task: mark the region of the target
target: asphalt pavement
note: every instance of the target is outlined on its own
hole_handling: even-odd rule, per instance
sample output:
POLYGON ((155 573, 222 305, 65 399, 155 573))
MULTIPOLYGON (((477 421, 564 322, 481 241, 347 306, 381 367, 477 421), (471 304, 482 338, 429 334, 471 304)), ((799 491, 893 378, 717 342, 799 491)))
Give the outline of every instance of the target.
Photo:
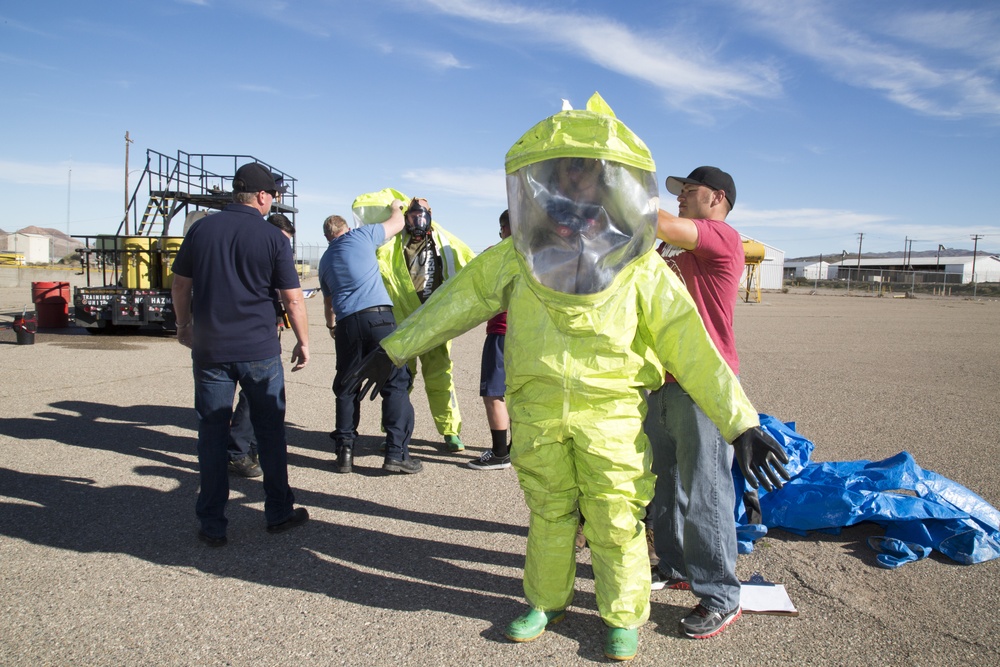
MULTIPOLYGON (((308 524, 281 534, 266 534, 260 479, 231 478, 228 547, 211 549, 196 540, 196 429, 189 353, 170 336, 94 336, 74 327, 38 332, 34 345, 17 345, 10 329, 0 331, 0 665, 584 665, 603 662, 604 628, 596 612, 589 552, 580 553, 575 598, 566 620, 530 644, 511 644, 501 631, 524 607, 521 582, 528 514, 513 470, 475 471, 463 465, 490 446, 489 432, 478 389, 483 326, 453 341, 466 452, 450 455, 433 427, 419 377, 413 393, 417 422, 412 454, 425 463, 421 475, 389 475, 380 470, 378 403, 365 402, 354 474, 337 474, 332 467, 334 349, 323 323, 321 298, 308 300, 312 358, 306 370, 287 374, 289 477, 299 503, 311 512, 308 524)), ((802 294, 764 293, 763 303, 739 303, 735 320, 745 388, 758 410, 792 422, 816 445, 814 460, 880 459, 908 450, 921 466, 961 483, 995 506, 1000 505, 997 453, 1000 302, 953 299, 904 299, 802 294)), ((892 571, 880 568, 865 540, 883 530, 866 523, 833 534, 772 532, 737 563, 741 579, 756 573, 786 586, 799 616, 746 615, 718 638, 696 642, 678 636, 677 622, 696 601, 687 591, 654 592, 650 620, 641 630, 637 665, 1000 665, 1000 638, 995 613, 1000 595, 1000 562, 960 565, 938 554, 892 571)), ((1 288, 0 323, 20 312, 24 288, 1 288)), ((293 336, 284 334, 285 357, 290 357, 293 336)))

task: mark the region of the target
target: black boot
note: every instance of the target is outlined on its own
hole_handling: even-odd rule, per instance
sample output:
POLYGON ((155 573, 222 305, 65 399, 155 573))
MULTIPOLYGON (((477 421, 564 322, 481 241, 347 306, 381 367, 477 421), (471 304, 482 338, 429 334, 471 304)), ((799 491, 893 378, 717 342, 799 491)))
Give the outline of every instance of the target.
POLYGON ((353 454, 352 447, 348 445, 339 447, 336 464, 336 471, 340 473, 350 473, 352 470, 353 454))

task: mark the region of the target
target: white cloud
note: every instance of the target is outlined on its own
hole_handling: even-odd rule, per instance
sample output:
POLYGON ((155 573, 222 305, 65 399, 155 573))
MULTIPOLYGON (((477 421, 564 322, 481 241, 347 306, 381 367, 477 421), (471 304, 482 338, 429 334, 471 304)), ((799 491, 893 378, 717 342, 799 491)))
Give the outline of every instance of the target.
POLYGON ((123 168, 119 166, 111 166, 102 164, 67 161, 55 163, 30 163, 0 160, 0 181, 25 186, 58 186, 65 187, 71 184, 72 189, 107 191, 123 190, 124 186, 123 168))
POLYGON ((384 54, 397 53, 404 58, 418 60, 424 62, 431 68, 437 70, 460 69, 470 69, 470 66, 462 63, 455 55, 449 52, 426 50, 416 50, 396 47, 386 44, 379 44, 377 49, 384 54))
POLYGON ((885 33, 901 39, 948 52, 963 54, 980 62, 983 66, 995 69, 1000 68, 1000 42, 996 37, 1000 27, 1000 11, 985 9, 974 10, 948 10, 920 12, 898 16, 881 27, 885 33))
POLYGON ((469 66, 461 63, 453 54, 444 52, 424 52, 426 53, 417 54, 429 62, 437 69, 469 69, 469 66))
POLYGON ((737 227, 749 224, 757 227, 780 228, 793 228, 833 230, 861 231, 874 225, 879 226, 891 223, 896 219, 892 217, 878 214, 867 214, 844 210, 801 208, 803 209, 764 209, 758 210, 739 206, 730 217, 730 221, 737 227))
POLYGON ((722 103, 745 102, 750 99, 777 97, 782 93, 777 70, 769 64, 744 60, 728 62, 719 60, 700 47, 700 42, 677 32, 670 34, 641 34, 607 17, 594 15, 538 10, 518 5, 468 0, 427 0, 427 4, 443 13, 505 28, 512 38, 519 37, 535 46, 547 44, 552 48, 564 49, 611 71, 648 83, 659 90, 668 104, 681 108, 693 99, 722 103))
POLYGON ((895 248, 903 249, 905 239, 909 238, 916 243, 934 247, 939 243, 956 243, 960 248, 974 234, 1000 236, 1000 227, 978 223, 974 226, 912 222, 888 215, 847 210, 808 208, 792 209, 756 209, 740 205, 727 220, 743 234, 780 247, 792 249, 793 254, 819 253, 824 242, 828 245, 842 244, 849 252, 856 252, 859 234, 863 234, 862 247, 882 251, 895 248))
MULTIPOLYGON (((970 115, 1000 115, 1000 87, 995 79, 981 72, 982 61, 975 60, 957 62, 952 58, 933 59, 925 49, 919 53, 904 42, 885 38, 890 33, 925 45, 931 39, 933 15, 908 12, 906 8, 896 12, 870 3, 831 3, 818 0, 747 0, 733 5, 734 9, 744 11, 757 30, 774 38, 784 46, 819 63, 832 76, 853 86, 877 90, 894 103, 924 114, 945 118, 955 118, 970 115), (878 33, 882 25, 899 27, 878 33), (859 22, 858 11, 864 17, 859 22)), ((973 46, 966 46, 967 53, 991 52, 995 65, 997 50, 993 36, 997 30, 997 12, 987 11, 950 15, 944 14, 943 27, 950 31, 934 39, 938 46, 947 41, 960 42, 966 38, 961 29, 977 22, 983 24, 973 34, 973 46)))
POLYGON ((506 206, 506 185, 505 174, 502 169, 461 168, 451 169, 433 167, 425 169, 403 171, 402 178, 410 189, 417 188, 445 193, 491 206, 500 205, 506 206))
POLYGON ((42 37, 48 38, 52 38, 56 37, 52 33, 46 32, 32 26, 20 22, 7 16, 0 16, 0 24, 5 29, 12 29, 42 37))
POLYGON ((264 94, 278 96, 282 94, 279 91, 273 87, 255 84, 237 84, 235 89, 247 92, 264 94))
POLYGON ((21 66, 47 70, 56 70, 56 68, 50 65, 36 61, 28 60, 5 53, 0 53, 0 63, 2 63, 21 67, 21 66))

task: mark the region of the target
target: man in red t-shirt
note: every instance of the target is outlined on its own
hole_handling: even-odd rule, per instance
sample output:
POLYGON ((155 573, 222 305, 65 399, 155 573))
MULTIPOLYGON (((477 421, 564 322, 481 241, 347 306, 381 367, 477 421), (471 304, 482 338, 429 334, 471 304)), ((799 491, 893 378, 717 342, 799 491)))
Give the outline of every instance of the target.
MULTIPOLYGON (((481 380, 480 393, 483 399, 492 438, 491 449, 486 451, 477 459, 467 462, 470 468, 478 470, 505 469, 511 467, 508 436, 509 420, 504 397, 505 390, 504 345, 507 326, 506 320, 507 314, 505 310, 487 321, 486 335, 481 360, 481 380)), ((499 217, 501 241, 511 235, 509 213, 506 209, 499 217)))
MULTIPOLYGON (((653 452, 653 470, 658 476, 650 514, 658 563, 652 574, 652 588, 691 589, 700 602, 680 623, 682 634, 699 640, 719 634, 740 616, 740 583, 736 575, 737 543, 734 518, 735 493, 731 473, 734 451, 715 426, 669 373, 663 387, 649 394, 645 427, 653 452)), ((666 189, 677 196, 680 218, 660 209, 657 236, 665 242, 659 249, 668 264, 682 278, 720 355, 738 376, 739 366, 732 325, 739 284, 745 263, 741 236, 724 221, 735 201, 736 191, 731 175, 712 166, 695 169, 687 178, 667 177, 666 189)))

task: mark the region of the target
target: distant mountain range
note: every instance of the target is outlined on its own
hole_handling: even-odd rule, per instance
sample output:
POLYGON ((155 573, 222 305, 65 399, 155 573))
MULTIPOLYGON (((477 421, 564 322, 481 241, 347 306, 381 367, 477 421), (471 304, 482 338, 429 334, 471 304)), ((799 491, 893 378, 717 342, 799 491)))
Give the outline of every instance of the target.
MULTIPOLYGON (((73 253, 79 248, 83 246, 82 240, 73 238, 58 229, 33 226, 28 226, 16 231, 20 233, 46 236, 51 239, 51 256, 53 262, 73 253)), ((973 254, 973 249, 946 248, 939 253, 935 250, 915 251, 910 253, 910 257, 916 258, 941 257, 967 257, 973 254)), ((787 262, 817 262, 821 260, 829 262, 839 261, 843 256, 842 251, 828 254, 786 258, 787 262)), ((861 258, 902 258, 904 254, 901 250, 892 252, 882 252, 862 253, 861 258)), ((977 254, 983 256, 996 255, 998 252, 977 248, 977 254)), ((857 260, 857 254, 848 252, 847 258, 857 260)), ((0 229, 0 238, 10 233, 0 229)))
MULTIPOLYGON (((965 249, 947 248, 940 251, 934 250, 909 252, 909 257, 913 258, 950 257, 967 257, 973 255, 973 249, 965 249)), ((784 259, 788 262, 817 262, 821 261, 832 262, 840 261, 844 256, 842 252, 798 257, 784 259)), ((874 252, 861 254, 861 259, 892 258, 903 258, 904 254, 901 250, 892 252, 874 252)), ((996 251, 991 251, 980 248, 976 248, 976 254, 980 256, 987 256, 996 255, 996 251)), ((856 252, 852 253, 848 252, 845 258, 857 260, 858 256, 856 252)))

